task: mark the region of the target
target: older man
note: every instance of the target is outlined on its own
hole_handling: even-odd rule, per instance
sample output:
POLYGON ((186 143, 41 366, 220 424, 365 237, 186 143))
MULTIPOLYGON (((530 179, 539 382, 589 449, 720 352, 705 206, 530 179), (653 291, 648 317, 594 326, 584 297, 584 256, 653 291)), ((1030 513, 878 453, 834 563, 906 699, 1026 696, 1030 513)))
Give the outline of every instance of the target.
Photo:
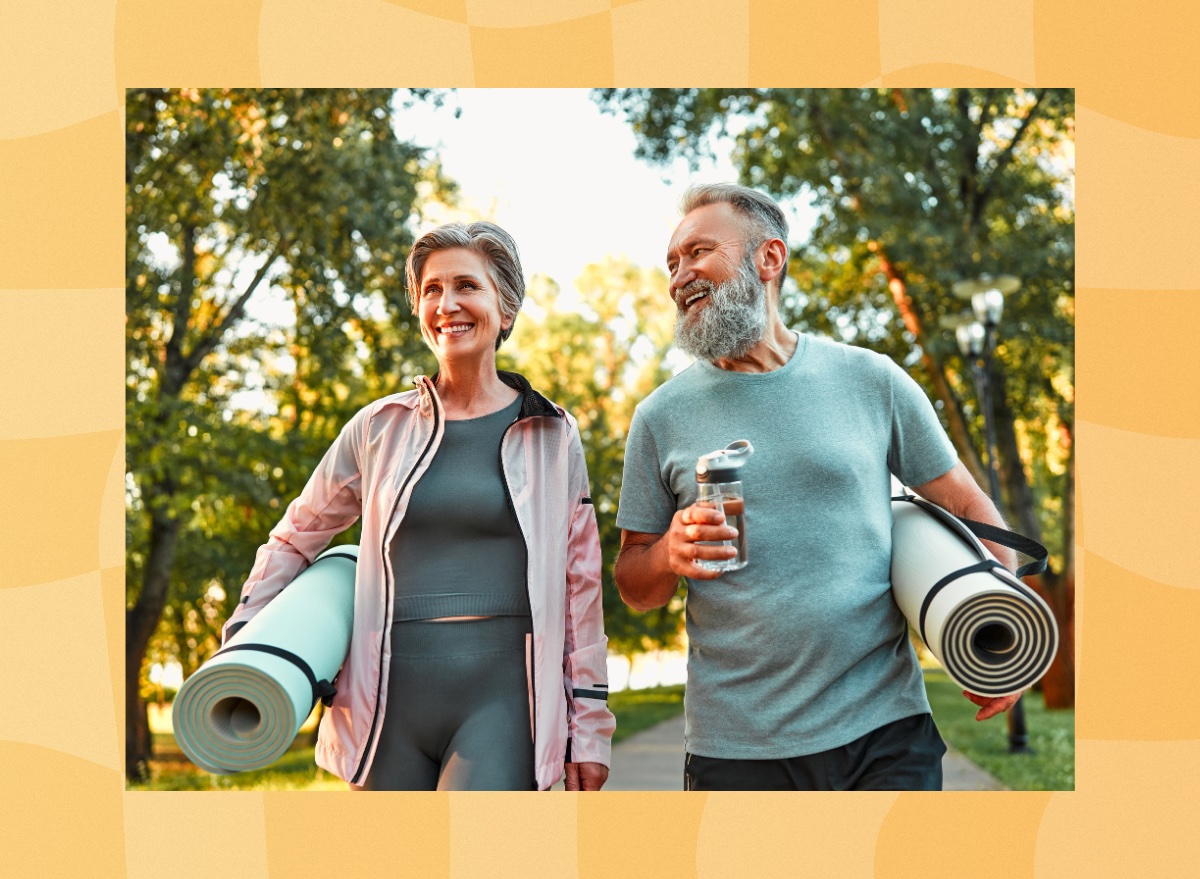
MULTIPOLYGON (((779 294, 788 259, 786 219, 772 199, 739 185, 710 185, 691 188, 667 252, 671 296, 678 311, 675 344, 697 360, 638 405, 628 434, 618 524, 624 530, 615 576, 625 602, 639 611, 662 607, 675 595, 680 575, 688 579, 686 622, 689 639, 685 786, 689 789, 940 789, 943 743, 934 724, 906 623, 890 595, 890 474, 958 515, 1002 526, 999 514, 959 461, 927 398, 912 379, 889 359, 872 352, 789 330, 779 316, 779 294), (698 457, 744 437, 756 450, 742 471, 750 564, 721 574, 698 566, 698 560, 730 558, 736 550, 719 544, 736 536, 719 512, 696 505, 695 467, 698 457)), ((1015 701, 966 695, 980 706, 979 720, 1001 713, 1015 701)), ((1013 566, 1011 552, 995 547, 1003 563, 1013 566)))

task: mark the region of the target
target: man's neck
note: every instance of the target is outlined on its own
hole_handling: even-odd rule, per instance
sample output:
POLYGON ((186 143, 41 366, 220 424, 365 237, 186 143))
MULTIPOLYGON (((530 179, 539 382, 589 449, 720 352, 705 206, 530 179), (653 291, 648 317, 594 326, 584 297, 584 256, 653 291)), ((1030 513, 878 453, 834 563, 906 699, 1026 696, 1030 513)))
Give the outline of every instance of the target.
POLYGON ((782 323, 776 314, 769 325, 762 339, 741 358, 722 358, 711 362, 718 368, 728 371, 752 373, 763 373, 773 371, 782 367, 789 361, 795 352, 798 344, 798 337, 782 323))

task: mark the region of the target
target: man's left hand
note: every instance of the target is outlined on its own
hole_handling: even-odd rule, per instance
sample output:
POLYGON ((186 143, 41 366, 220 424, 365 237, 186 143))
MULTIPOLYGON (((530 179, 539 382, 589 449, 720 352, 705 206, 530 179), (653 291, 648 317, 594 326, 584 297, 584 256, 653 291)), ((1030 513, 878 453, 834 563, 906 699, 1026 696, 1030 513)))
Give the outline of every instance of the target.
POLYGON ((963 695, 975 704, 981 707, 975 718, 978 722, 984 720, 1006 711, 1014 705, 1023 693, 999 697, 987 697, 974 694, 964 690, 963 695))
POLYGON ((609 772, 609 768, 601 763, 589 762, 581 763, 566 763, 565 768, 565 775, 564 786, 566 791, 599 791, 607 779, 609 772))

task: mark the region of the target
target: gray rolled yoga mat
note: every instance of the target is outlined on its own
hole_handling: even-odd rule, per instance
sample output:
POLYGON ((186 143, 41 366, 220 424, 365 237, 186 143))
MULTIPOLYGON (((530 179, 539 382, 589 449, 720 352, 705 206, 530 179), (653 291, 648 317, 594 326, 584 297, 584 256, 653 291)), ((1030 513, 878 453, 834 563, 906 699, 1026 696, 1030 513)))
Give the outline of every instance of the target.
POLYGON ((261 768, 275 761, 287 750, 318 698, 331 695, 333 681, 348 653, 352 624, 357 547, 342 545, 328 549, 244 626, 181 686, 173 705, 174 734, 181 749, 199 767, 219 775, 261 768))
POLYGON ((952 679, 964 689, 986 697, 1005 696, 1025 690, 1045 674, 1056 653, 1059 633, 1051 611, 1042 599, 1006 569, 986 566, 994 557, 964 525, 909 501, 892 501, 892 591, 899 608, 952 679))

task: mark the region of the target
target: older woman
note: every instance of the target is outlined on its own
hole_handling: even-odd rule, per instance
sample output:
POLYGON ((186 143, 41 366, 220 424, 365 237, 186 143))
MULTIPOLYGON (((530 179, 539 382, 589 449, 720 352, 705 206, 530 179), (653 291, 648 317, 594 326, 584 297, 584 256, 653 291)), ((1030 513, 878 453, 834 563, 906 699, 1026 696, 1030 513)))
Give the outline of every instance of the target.
POLYGON ((525 290, 516 244, 493 223, 449 224, 426 233, 414 245, 406 267, 408 290, 424 338, 438 360, 438 375, 417 378, 415 390, 374 401, 351 419, 258 554, 237 611, 225 626, 226 639, 283 589, 337 534, 363 516, 351 648, 319 732, 316 762, 359 789, 546 789, 565 774, 567 789, 599 789, 607 778, 613 718, 607 707, 606 646, 601 613, 599 541, 579 434, 573 417, 538 394, 521 375, 497 371, 494 353, 511 332, 525 290))

